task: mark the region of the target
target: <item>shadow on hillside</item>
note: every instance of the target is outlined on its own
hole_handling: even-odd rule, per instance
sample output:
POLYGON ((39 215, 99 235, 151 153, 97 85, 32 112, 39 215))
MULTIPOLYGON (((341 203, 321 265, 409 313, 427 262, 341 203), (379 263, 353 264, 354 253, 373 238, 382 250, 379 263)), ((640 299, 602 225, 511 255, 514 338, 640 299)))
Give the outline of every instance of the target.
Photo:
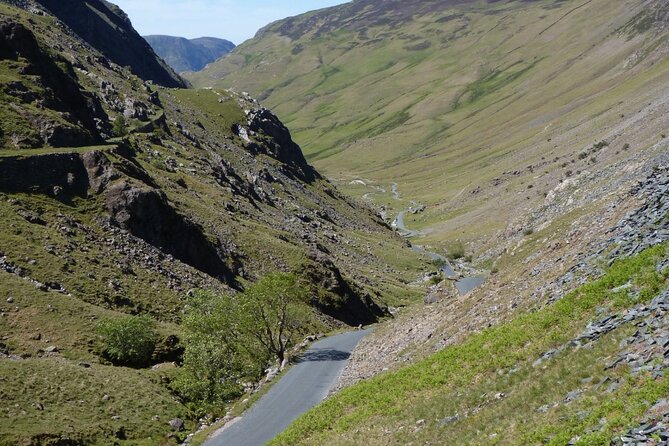
POLYGON ((333 349, 318 349, 320 350, 311 351, 307 352, 300 357, 297 361, 297 363, 305 362, 328 361, 342 361, 346 360, 350 357, 350 353, 333 349))

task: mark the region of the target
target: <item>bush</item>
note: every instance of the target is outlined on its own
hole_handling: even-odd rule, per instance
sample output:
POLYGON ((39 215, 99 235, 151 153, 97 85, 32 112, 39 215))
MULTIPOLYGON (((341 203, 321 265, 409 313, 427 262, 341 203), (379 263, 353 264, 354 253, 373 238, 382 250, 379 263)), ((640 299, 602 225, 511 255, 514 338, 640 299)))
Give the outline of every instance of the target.
POLYGON ((102 339, 102 349, 103 355, 117 365, 123 365, 143 367, 149 364, 158 339, 154 321, 147 317, 125 316, 101 321, 98 326, 97 330, 102 339))
POLYGON ((113 122, 113 126, 112 128, 114 135, 118 137, 122 137, 127 135, 127 126, 125 118, 123 115, 118 115, 113 122))
POLYGON ((242 382, 253 382, 260 379, 266 367, 275 362, 281 363, 285 358, 289 347, 295 344, 305 332, 305 326, 312 316, 308 303, 308 294, 294 274, 272 273, 250 286, 243 292, 232 297, 199 292, 189 301, 188 312, 183 321, 185 350, 182 369, 173 384, 174 388, 193 410, 199 414, 219 411, 226 402, 244 393, 242 382))
POLYGON ((447 257, 452 260, 463 258, 465 255, 465 249, 464 244, 460 241, 456 241, 451 244, 447 248, 447 257))

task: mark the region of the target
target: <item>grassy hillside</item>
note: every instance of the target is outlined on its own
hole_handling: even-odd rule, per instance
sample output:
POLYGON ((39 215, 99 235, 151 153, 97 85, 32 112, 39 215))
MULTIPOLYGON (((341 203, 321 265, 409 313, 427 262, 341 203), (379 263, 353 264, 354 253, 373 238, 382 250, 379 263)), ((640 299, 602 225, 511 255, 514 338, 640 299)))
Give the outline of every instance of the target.
POLYGON ((387 315, 387 305, 405 305, 419 299, 426 286, 412 283, 427 265, 366 206, 346 197, 303 160, 300 149, 277 118, 249 97, 221 89, 193 90, 160 87, 109 60, 35 2, 0 2, 0 222, 0 444, 173 444, 182 441, 202 416, 225 414, 227 402, 220 401, 208 414, 197 412, 175 388, 174 380, 181 372, 184 332, 181 325, 190 297, 198 288, 230 298, 258 279, 274 271, 292 272, 309 285, 309 317, 300 334, 372 322, 387 315), (156 348, 143 364, 121 364, 108 354, 99 329, 103 321, 124 319, 144 315, 155 328, 156 348), (179 417, 185 422, 185 431, 168 423, 179 417))
MULTIPOLYGON (((464 238, 480 253, 480 236, 487 237, 506 228, 512 218, 544 204, 545 196, 564 179, 583 171, 598 171, 658 143, 667 123, 656 111, 667 101, 664 87, 668 82, 666 15, 661 2, 593 0, 542 1, 463 2, 355 2, 281 21, 267 27, 231 54, 190 79, 196 84, 225 86, 253 93, 278 112, 306 150, 307 158, 348 191, 359 196, 373 189, 347 185, 356 178, 389 190, 389 183, 397 181, 404 197, 427 205, 426 213, 410 218, 410 225, 429 232, 424 242, 443 245, 445 239, 464 238), (611 149, 594 156, 578 157, 583 151, 605 139, 611 149)), ((377 202, 399 210, 409 204, 374 196, 377 202)))
POLYGON ((615 263, 602 278, 582 286, 559 301, 536 312, 519 316, 509 322, 474 335, 424 360, 395 372, 385 374, 344 390, 301 418, 271 444, 277 445, 314 444, 349 445, 365 443, 371 445, 438 444, 522 445, 533 444, 556 445, 609 445, 616 434, 620 435, 630 428, 669 392, 669 384, 663 374, 653 375, 653 366, 666 367, 662 349, 648 356, 650 367, 639 369, 625 351, 634 351, 634 327, 647 327, 651 335, 662 336, 662 330, 653 333, 653 318, 666 319, 667 292, 651 312, 612 329, 601 328, 616 315, 632 315, 631 309, 650 302, 667 286, 667 270, 658 273, 657 264, 667 258, 666 244, 648 250, 638 256, 615 263), (623 360, 614 361, 622 351, 623 360))

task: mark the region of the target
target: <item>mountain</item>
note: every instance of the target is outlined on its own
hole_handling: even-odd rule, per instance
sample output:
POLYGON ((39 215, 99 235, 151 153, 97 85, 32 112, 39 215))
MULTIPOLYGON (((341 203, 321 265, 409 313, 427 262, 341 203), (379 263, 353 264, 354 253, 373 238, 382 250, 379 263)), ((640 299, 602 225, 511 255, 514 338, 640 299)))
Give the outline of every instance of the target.
POLYGON ((267 274, 278 271, 294 273, 309 291, 309 320, 301 321, 304 334, 374 322, 389 315, 388 306, 404 305, 419 298, 426 286, 410 283, 428 265, 368 207, 343 195, 304 159, 301 149, 277 117, 251 97, 222 89, 172 88, 183 84, 136 34, 122 12, 107 2, 59 2, 14 0, 0 2, 0 206, 0 389, 0 444, 174 444, 183 440, 201 415, 173 388, 184 356, 184 316, 194 295, 203 289, 229 300, 267 274), (144 326, 154 325, 159 339, 149 362, 130 367, 113 362, 101 346, 101 323, 130 315, 144 326))
POLYGON ((226 40, 210 37, 203 37, 189 40, 184 38, 178 37, 159 35, 143 36, 158 55, 162 58, 177 72, 194 71, 200 71, 208 64, 217 60, 234 49, 235 45, 231 42, 226 40))
POLYGON ((153 81, 160 85, 168 87, 186 87, 184 81, 158 58, 150 47, 134 29, 127 15, 115 5, 105 0, 95 0, 84 2, 76 0, 40 0, 39 3, 46 8, 80 37, 114 63, 121 66, 130 66, 133 73, 144 79, 153 81))
MULTIPOLYGON (((605 139, 614 147, 607 156, 598 156, 597 169, 627 157, 620 149, 627 142, 639 150, 654 144, 660 128, 644 130, 636 124, 636 111, 648 108, 646 98, 636 94, 638 89, 661 96, 665 80, 666 11, 662 2, 593 0, 585 2, 548 0, 526 1, 357 1, 275 22, 202 72, 188 76, 196 86, 223 86, 253 93, 274 109, 306 149, 306 157, 345 190, 360 196, 371 190, 346 185, 357 178, 368 179, 389 190, 388 184, 398 182, 404 196, 427 206, 425 213, 407 216, 412 226, 428 233, 427 242, 445 246, 444 240, 465 237, 473 244, 505 228, 515 209, 537 208, 566 173, 593 169, 584 158, 575 165, 563 166, 590 145, 605 139), (626 135, 617 134, 610 129, 626 127, 626 135)), ((395 206, 396 201, 383 199, 381 204, 395 206)))
POLYGON ((415 250, 428 253, 441 266, 448 256, 455 275, 446 264, 441 270, 448 278, 482 276, 486 282, 465 295, 454 292, 450 279, 435 285, 424 298, 425 307, 414 307, 376 329, 354 352, 335 394, 295 422, 270 445, 354 444, 583 445, 664 444, 668 440, 669 294, 669 95, 669 18, 665 1, 613 0, 453 1, 445 0, 355 1, 272 23, 221 60, 188 77, 196 85, 248 91, 273 108, 305 148, 306 158, 343 190, 372 203, 411 241, 415 250))

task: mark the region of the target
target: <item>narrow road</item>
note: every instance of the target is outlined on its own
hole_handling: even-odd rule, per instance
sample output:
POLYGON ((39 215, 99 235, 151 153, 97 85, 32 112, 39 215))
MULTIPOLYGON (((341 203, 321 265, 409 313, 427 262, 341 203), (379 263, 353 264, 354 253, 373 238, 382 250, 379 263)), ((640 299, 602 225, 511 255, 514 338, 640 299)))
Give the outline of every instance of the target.
POLYGON ((371 330, 361 330, 341 334, 323 339, 317 342, 303 354, 299 362, 292 367, 254 406, 243 418, 229 423, 206 442, 203 446, 261 446, 279 434, 294 420, 303 413, 323 400, 340 375, 352 351, 361 339, 371 332, 371 330))

